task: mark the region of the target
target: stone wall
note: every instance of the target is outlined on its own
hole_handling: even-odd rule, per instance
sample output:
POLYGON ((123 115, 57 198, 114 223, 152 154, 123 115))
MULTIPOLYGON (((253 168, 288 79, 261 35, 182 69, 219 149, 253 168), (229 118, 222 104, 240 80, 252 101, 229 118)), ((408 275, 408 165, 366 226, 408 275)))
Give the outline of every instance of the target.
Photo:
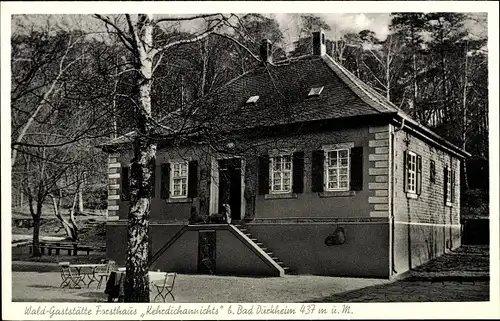
POLYGON ((448 153, 423 141, 408 131, 404 129, 395 131, 393 140, 394 144, 393 171, 394 203, 393 207, 395 230, 394 244, 396 255, 395 269, 398 273, 419 265, 441 254, 450 249, 460 247, 460 160, 448 153), (407 194, 404 189, 404 150, 412 151, 422 157, 422 185, 421 194, 417 197, 407 194), (455 185, 452 205, 445 204, 444 187, 444 169, 448 165, 455 173, 455 185), (430 167, 431 161, 435 161, 435 182, 431 182, 430 175, 430 167))

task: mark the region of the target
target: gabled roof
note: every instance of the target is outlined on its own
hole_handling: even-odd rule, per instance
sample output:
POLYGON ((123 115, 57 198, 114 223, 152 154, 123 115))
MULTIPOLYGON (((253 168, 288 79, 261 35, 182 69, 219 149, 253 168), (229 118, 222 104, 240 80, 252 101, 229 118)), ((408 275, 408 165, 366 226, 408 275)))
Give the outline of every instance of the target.
MULTIPOLYGON (((199 111, 189 117, 190 124, 194 127, 201 124, 211 128, 226 130, 243 129, 281 125, 321 120, 338 119, 361 116, 368 117, 378 115, 387 115, 405 122, 415 130, 463 158, 468 154, 418 123, 408 115, 327 55, 322 56, 310 55, 286 62, 261 66, 234 79, 214 93, 198 102, 199 111), (311 88, 324 87, 319 95, 308 96, 311 88), (255 103, 246 103, 251 96, 260 96, 255 103)), ((110 144, 118 144, 125 141, 119 137, 110 144)))
POLYGON ((343 118, 347 117, 373 115, 384 113, 395 113, 395 108, 371 104, 359 99, 357 95, 344 80, 336 74, 341 71, 333 69, 328 57, 310 56, 287 64, 271 65, 262 66, 237 78, 229 83, 211 97, 210 105, 217 107, 213 113, 218 114, 226 125, 228 120, 234 128, 274 125, 326 119, 343 118), (311 89, 316 87, 324 87, 319 96, 308 96, 311 89), (259 100, 253 105, 245 104, 250 96, 259 96, 259 100))

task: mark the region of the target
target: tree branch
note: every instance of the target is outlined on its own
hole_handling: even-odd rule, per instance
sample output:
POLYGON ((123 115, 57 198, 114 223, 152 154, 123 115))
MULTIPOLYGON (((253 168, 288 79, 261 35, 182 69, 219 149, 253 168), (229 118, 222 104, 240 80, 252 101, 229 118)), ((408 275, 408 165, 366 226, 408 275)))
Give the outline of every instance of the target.
POLYGON ((119 37, 122 42, 129 50, 134 51, 132 50, 133 46, 133 42, 132 39, 131 39, 125 35, 123 31, 114 23, 107 17, 102 16, 98 14, 93 15, 98 19, 102 21, 107 25, 111 26, 114 30, 115 29, 119 37))
POLYGON ((235 43, 246 51, 251 55, 251 57, 260 62, 261 61, 260 57, 259 57, 252 52, 249 48, 244 45, 239 41, 236 39, 232 37, 227 35, 214 32, 213 35, 215 35, 230 40, 235 43))
POLYGON ((221 16, 222 14, 220 13, 216 13, 218 14, 206 14, 198 15, 190 17, 180 17, 182 18, 177 17, 165 18, 158 19, 157 18, 156 23, 168 22, 177 21, 186 21, 204 18, 211 18, 217 16, 221 16))
POLYGON ((152 49, 152 56, 154 56, 158 53, 163 51, 166 50, 171 47, 180 45, 193 43, 203 39, 213 33, 214 33, 214 30, 222 26, 222 22, 220 21, 213 26, 207 29, 207 30, 200 34, 192 38, 188 39, 186 39, 178 40, 163 46, 159 48, 152 49))

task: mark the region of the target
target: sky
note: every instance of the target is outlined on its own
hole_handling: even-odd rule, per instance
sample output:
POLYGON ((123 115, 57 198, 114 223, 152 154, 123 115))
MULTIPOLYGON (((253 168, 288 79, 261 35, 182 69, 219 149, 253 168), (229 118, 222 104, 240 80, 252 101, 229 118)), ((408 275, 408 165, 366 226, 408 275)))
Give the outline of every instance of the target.
MULTIPOLYGON (((321 17, 332 29, 325 32, 329 39, 338 39, 343 35, 347 33, 356 33, 365 29, 374 31, 378 39, 384 40, 389 33, 389 27, 391 20, 390 13, 312 13, 321 17)), ((16 27, 19 23, 29 30, 31 26, 44 27, 48 25, 57 25, 65 29, 77 27, 84 30, 91 31, 105 32, 102 23, 88 14, 80 15, 73 14, 43 15, 31 15, 15 16, 13 19, 13 30, 21 30, 16 27)), ((277 20, 284 37, 285 42, 290 46, 298 37, 300 17, 301 13, 268 13, 263 15, 277 20)), ((483 24, 473 20, 466 24, 468 29, 474 34, 485 36, 487 32, 486 21, 486 16, 483 14, 483 24)), ((199 19, 182 24, 180 28, 182 30, 194 32, 201 30, 203 21, 199 19)))
MULTIPOLYGON (((332 29, 329 33, 328 31, 326 35, 333 39, 338 38, 347 32, 358 32, 367 29, 374 31, 381 40, 385 39, 389 31, 390 17, 390 13, 332 13, 326 14, 316 13, 315 15, 319 16, 329 24, 332 29)), ((274 14, 274 18, 279 22, 280 28, 284 34, 285 39, 293 41, 296 40, 297 35, 298 15, 296 15, 285 13, 274 14)))
MULTIPOLYGON (((377 36, 383 39, 389 31, 388 27, 390 22, 390 13, 340 13, 330 14, 314 13, 326 21, 333 29, 326 34, 332 38, 337 38, 347 32, 358 32, 364 29, 369 29, 376 32, 377 36)), ((79 26, 81 28, 93 30, 100 29, 96 20, 88 15, 70 15, 27 15, 14 18, 13 27, 19 22, 27 26, 33 25, 46 28, 47 24, 54 25, 56 24, 63 28, 79 26)), ((266 16, 271 17, 277 20, 284 35, 286 40, 293 42, 297 37, 299 18, 300 14, 277 13, 275 14, 265 14, 266 16)), ((196 29, 196 23, 187 24, 186 29, 196 29)))

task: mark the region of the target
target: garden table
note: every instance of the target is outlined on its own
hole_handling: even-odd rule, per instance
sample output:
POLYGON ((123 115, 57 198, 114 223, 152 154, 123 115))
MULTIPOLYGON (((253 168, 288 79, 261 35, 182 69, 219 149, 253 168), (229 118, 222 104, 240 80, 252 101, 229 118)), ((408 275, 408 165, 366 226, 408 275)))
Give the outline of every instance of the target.
POLYGON ((70 268, 72 268, 76 270, 78 276, 81 276, 79 282, 83 283, 83 285, 87 285, 89 287, 92 282, 99 282, 99 281, 96 276, 96 269, 100 267, 104 267, 107 265, 105 264, 70 264, 70 268), (88 283, 86 283, 85 279, 88 279, 88 283))
MULTIPOLYGON (((109 277, 107 281, 106 286, 104 293, 108 295, 108 302, 112 302, 117 297, 119 302, 123 302, 125 291, 124 292, 125 282, 125 268, 111 271, 109 277)), ((167 272, 149 271, 148 273, 150 282, 152 287, 153 282, 164 279, 167 272)))

